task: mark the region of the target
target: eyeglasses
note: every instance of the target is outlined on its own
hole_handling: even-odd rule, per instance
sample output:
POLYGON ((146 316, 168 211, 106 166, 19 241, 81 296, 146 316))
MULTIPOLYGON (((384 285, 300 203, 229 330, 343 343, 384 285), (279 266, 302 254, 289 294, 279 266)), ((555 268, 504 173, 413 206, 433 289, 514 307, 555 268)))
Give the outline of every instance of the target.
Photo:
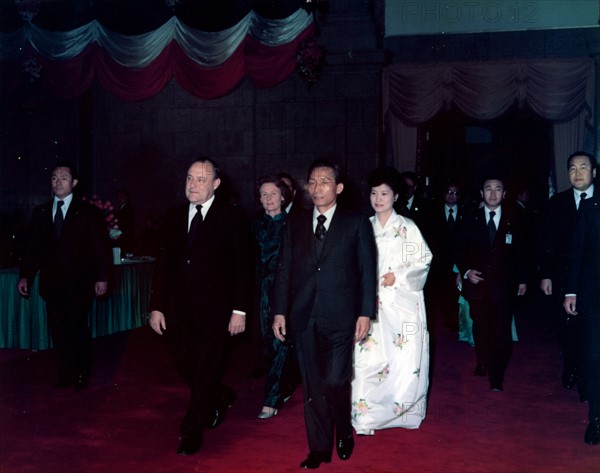
POLYGON ((458 195, 459 192, 457 191, 446 191, 445 194, 448 195, 458 195))

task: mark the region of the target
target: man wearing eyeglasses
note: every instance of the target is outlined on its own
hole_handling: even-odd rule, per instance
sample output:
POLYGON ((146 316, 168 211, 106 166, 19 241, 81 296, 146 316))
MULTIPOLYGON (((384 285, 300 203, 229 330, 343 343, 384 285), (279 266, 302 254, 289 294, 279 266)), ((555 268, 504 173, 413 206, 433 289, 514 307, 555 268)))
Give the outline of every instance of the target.
POLYGON ((450 181, 445 187, 442 194, 443 206, 441 203, 432 209, 430 216, 427 220, 428 224, 424 230, 427 241, 434 255, 425 290, 425 294, 429 317, 428 326, 431 338, 431 349, 435 350, 436 325, 441 324, 458 332, 458 300, 459 294, 456 285, 456 276, 453 271, 452 248, 455 226, 462 217, 462 210, 459 206, 460 192, 458 185, 450 181))

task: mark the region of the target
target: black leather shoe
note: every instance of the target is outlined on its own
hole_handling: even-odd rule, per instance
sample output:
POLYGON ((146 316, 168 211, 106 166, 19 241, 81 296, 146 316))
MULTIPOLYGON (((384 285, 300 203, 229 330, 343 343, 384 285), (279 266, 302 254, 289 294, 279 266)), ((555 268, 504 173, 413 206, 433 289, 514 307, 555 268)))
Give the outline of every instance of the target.
POLYGON ((89 382, 89 378, 87 376, 83 375, 78 375, 77 377, 76 375, 73 385, 73 389, 78 392, 79 392, 87 388, 89 382))
POLYGON ((600 418, 596 418, 591 421, 586 429, 585 433, 584 438, 585 443, 591 445, 597 445, 600 441, 600 418))
POLYGON ((200 449, 203 443, 203 439, 201 435, 184 435, 177 450, 177 454, 182 456, 191 455, 197 453, 200 449))
POLYGON ((478 376, 483 377, 487 375, 487 369, 486 365, 482 364, 477 364, 477 365, 474 370, 474 376, 478 376))
POLYGON ((575 370, 565 370, 562 376, 562 384, 565 389, 571 389, 577 384, 578 378, 577 371, 575 370))
POLYGON ((354 441, 353 436, 351 433, 348 437, 337 438, 336 449, 338 456, 341 460, 348 460, 352 454, 354 446, 354 441))
POLYGON ((212 418, 209 422, 207 427, 210 429, 214 429, 224 422, 228 409, 233 403, 237 397, 235 391, 228 386, 224 386, 222 394, 218 405, 213 409, 213 413, 212 418))
POLYGON ((310 452, 307 457, 304 461, 300 463, 300 467, 306 469, 314 469, 319 468, 321 463, 331 463, 331 454, 320 452, 310 452))
POLYGON ((490 385, 490 389, 493 391, 498 392, 502 392, 503 390, 503 385, 499 383, 493 383, 491 384, 490 385))

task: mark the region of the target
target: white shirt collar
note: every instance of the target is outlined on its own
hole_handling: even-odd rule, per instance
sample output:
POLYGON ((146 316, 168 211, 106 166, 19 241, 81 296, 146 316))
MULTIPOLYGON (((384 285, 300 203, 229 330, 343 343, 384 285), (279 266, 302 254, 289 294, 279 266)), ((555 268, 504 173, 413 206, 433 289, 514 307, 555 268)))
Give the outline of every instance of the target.
POLYGON ((579 201, 581 197, 580 197, 583 192, 587 193, 586 194, 586 199, 593 197, 594 193, 594 184, 591 184, 589 188, 584 191, 580 191, 576 189, 573 189, 576 200, 579 201))
MULTIPOLYGON (((201 211, 203 219, 206 217, 207 213, 214 202, 215 196, 213 195, 212 197, 203 204, 202 205, 201 203, 202 207, 201 211)), ((198 204, 194 204, 190 202, 189 205, 189 222, 197 212, 196 205, 198 204)))
POLYGON ((457 211, 458 209, 456 204, 452 206, 449 206, 446 202, 445 207, 445 214, 447 219, 449 215, 449 210, 452 209, 453 211, 453 217, 456 218, 458 212, 457 211))
POLYGON ((67 196, 64 199, 60 199, 56 196, 54 196, 53 207, 53 215, 55 214, 57 207, 57 201, 62 200, 63 204, 62 209, 63 215, 66 215, 68 209, 73 199, 73 193, 72 193, 67 196))
MULTIPOLYGON (((502 211, 501 210, 501 206, 500 206, 494 210, 495 214, 494 219, 495 224, 496 222, 496 227, 497 225, 500 220, 502 211)), ((484 206, 486 222, 488 222, 490 217, 490 208, 489 210, 487 206, 484 206)))

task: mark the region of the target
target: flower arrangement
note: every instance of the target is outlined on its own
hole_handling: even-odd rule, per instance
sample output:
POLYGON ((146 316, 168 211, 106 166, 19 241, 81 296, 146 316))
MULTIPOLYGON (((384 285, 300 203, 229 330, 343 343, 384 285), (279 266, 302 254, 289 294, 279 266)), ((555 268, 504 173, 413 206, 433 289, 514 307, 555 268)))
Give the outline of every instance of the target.
POLYGON ((296 68, 298 73, 302 80, 310 86, 314 85, 318 81, 321 72, 326 61, 325 60, 326 50, 325 46, 312 39, 307 39, 299 45, 296 55, 297 63, 296 68))
MULTIPOLYGON (((89 203, 100 209, 103 213, 109 234, 110 238, 114 240, 118 239, 123 233, 118 224, 118 220, 113 213, 114 207, 110 201, 103 201, 95 194, 90 200, 89 198, 89 203)), ((83 200, 87 200, 85 197, 83 200)))

